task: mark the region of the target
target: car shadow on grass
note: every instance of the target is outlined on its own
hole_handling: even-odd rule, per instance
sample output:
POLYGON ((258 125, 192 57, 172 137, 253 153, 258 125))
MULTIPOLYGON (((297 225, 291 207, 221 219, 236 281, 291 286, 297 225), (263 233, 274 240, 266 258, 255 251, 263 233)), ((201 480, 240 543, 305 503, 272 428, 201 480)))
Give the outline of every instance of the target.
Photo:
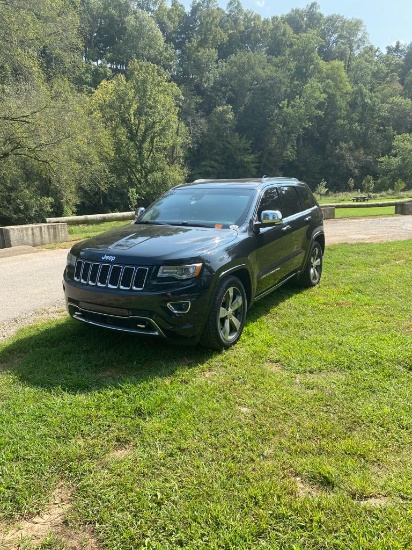
MULTIPOLYGON (((40 323, 21 329, 15 337, 0 347, 0 374, 10 372, 16 376, 25 384, 52 390, 56 388, 69 392, 92 392, 108 386, 115 387, 128 382, 137 383, 156 378, 170 377, 180 370, 184 371, 203 364, 219 352, 208 349, 200 345, 193 346, 175 345, 162 339, 108 330, 83 324, 66 316, 61 319, 40 323)), ((298 292, 299 288, 292 284, 288 284, 259 301, 249 310, 246 324, 251 323, 268 314, 272 309, 298 292)), ((244 333, 237 346, 241 346, 248 337, 244 333)))
POLYGON ((207 360, 212 354, 211 350, 200 347, 173 346, 162 340, 88 326, 75 321, 67 316, 57 321, 37 324, 19 331, 15 338, 0 347, 0 373, 11 372, 26 384, 52 389, 57 388, 71 392, 83 392, 94 391, 105 386, 115 386, 130 381, 138 382, 157 377, 169 377, 182 368, 187 369, 207 360))

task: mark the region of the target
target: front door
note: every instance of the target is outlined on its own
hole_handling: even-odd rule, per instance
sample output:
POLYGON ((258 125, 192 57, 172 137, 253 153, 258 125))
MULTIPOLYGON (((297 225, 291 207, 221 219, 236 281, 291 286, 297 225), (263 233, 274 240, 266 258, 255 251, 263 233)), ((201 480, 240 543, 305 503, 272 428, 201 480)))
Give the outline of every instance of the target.
MULTIPOLYGON (((257 282, 256 295, 262 294, 277 284, 289 274, 292 269, 290 264, 292 260, 290 253, 293 246, 293 236, 290 224, 283 222, 282 224, 261 229, 255 236, 256 244, 253 262, 257 272, 257 282)), ((269 187, 263 194, 258 208, 257 215, 259 221, 262 210, 278 210, 282 212, 281 200, 278 191, 276 187, 269 187)))

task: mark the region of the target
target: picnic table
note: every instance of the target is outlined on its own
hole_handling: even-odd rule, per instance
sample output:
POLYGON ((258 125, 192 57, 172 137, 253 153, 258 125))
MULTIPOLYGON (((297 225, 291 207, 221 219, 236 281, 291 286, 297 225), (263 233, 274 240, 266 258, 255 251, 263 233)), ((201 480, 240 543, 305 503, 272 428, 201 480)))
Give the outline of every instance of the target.
POLYGON ((368 196, 363 195, 361 196, 356 196, 352 198, 352 201, 355 202, 364 202, 369 200, 371 198, 368 196))

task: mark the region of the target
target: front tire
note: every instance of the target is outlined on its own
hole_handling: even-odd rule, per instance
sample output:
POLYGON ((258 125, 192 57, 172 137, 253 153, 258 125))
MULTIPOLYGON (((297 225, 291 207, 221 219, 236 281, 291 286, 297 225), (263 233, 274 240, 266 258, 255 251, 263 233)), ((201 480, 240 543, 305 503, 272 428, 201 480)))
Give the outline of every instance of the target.
POLYGON ((239 339, 241 335, 245 324, 247 308, 247 302, 246 293, 243 285, 237 277, 229 277, 220 282, 214 295, 206 324, 201 339, 201 344, 209 348, 218 350, 227 349, 235 344, 239 339))
POLYGON ((319 284, 321 278, 323 262, 323 254, 322 249, 319 243, 316 240, 312 245, 308 260, 303 272, 299 280, 301 285, 307 288, 313 287, 319 284))

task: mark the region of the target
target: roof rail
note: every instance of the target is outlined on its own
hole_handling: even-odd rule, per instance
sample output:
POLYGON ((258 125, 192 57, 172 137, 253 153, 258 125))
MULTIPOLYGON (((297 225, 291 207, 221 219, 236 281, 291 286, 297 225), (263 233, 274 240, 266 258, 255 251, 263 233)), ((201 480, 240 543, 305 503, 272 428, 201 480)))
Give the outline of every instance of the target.
POLYGON ((244 178, 222 179, 197 179, 192 182, 197 183, 220 182, 233 182, 240 181, 238 182, 257 181, 275 180, 294 181, 300 181, 296 178, 292 177, 272 176, 267 176, 265 175, 260 178, 258 177, 244 178))

